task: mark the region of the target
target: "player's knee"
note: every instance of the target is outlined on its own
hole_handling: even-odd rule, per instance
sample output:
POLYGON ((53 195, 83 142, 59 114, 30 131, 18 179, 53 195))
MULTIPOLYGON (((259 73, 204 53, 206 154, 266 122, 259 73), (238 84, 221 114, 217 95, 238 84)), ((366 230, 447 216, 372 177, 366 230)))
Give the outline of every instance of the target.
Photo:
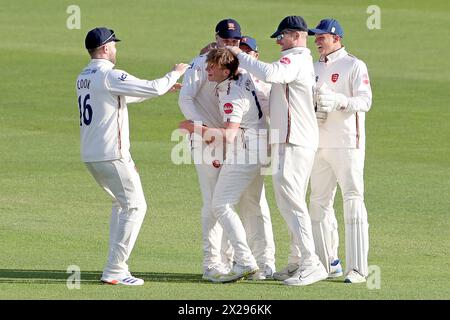
POLYGON ((213 202, 213 213, 216 218, 219 219, 225 215, 229 210, 232 210, 232 205, 228 204, 214 204, 213 202))
POLYGON ((342 193, 344 203, 345 201, 354 200, 359 200, 363 201, 364 199, 364 194, 363 190, 360 190, 354 186, 348 190, 344 190, 342 193))
POLYGON ((367 212, 363 201, 361 200, 352 199, 344 202, 344 219, 346 224, 356 224, 367 223, 368 219, 367 218, 367 212))
POLYGON ((321 222, 325 220, 326 216, 326 208, 325 208, 318 203, 316 202, 310 202, 309 211, 310 217, 312 222, 321 222))

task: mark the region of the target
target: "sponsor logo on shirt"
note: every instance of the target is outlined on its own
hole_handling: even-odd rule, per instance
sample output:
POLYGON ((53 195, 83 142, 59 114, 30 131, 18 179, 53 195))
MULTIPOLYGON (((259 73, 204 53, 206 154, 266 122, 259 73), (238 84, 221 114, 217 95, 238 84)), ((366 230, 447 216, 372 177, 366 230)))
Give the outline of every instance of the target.
POLYGON ((335 73, 336 74, 332 74, 331 79, 331 80, 333 83, 337 82, 338 78, 339 78, 339 74, 335 73))
POLYGON ((245 88, 247 91, 251 91, 251 80, 249 79, 247 79, 245 83, 245 88))
POLYGON ((124 73, 122 73, 120 77, 118 79, 122 81, 123 81, 127 78, 128 74, 124 73))
POLYGON ((290 60, 288 57, 284 57, 280 59, 280 63, 288 65, 288 63, 289 65, 291 61, 290 60))
POLYGON ((226 114, 231 114, 233 111, 233 105, 230 103, 225 103, 223 107, 225 115, 226 114))

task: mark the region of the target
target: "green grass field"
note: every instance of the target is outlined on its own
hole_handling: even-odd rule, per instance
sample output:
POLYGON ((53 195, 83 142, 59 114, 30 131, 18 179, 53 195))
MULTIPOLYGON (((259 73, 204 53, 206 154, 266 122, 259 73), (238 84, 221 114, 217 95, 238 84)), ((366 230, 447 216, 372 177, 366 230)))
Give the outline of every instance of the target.
MULTIPOLYGON (((446 55, 450 48, 448 38, 450 5, 448 1, 377 1, 381 11, 381 30, 369 30, 366 26, 368 1, 238 1, 164 1, 160 0, 144 1, 48 1, 2 0, 0 12, 0 61, 2 77, 0 84, 0 239, 0 299, 320 299, 450 299, 450 222, 449 110, 450 62, 446 55), (87 31, 96 26, 110 26, 123 41, 118 44, 117 66, 141 78, 151 79, 164 75, 176 62, 189 62, 204 45, 212 40, 216 23, 223 18, 232 17, 239 21, 244 32, 258 38, 262 61, 275 61, 279 56, 279 48, 269 36, 276 28, 280 20, 287 15, 302 15, 312 28, 322 18, 332 16, 340 20, 346 33, 345 42, 347 49, 368 64, 374 97, 372 109, 366 117, 367 138, 365 184, 370 227, 369 264, 380 266, 382 288, 370 290, 364 285, 348 286, 337 280, 321 282, 305 288, 284 286, 274 281, 256 282, 243 281, 225 286, 201 281, 201 261, 200 194, 193 165, 175 166, 169 158, 174 143, 169 139, 182 117, 177 104, 177 94, 171 94, 130 107, 132 155, 139 169, 149 209, 130 261, 131 271, 147 280, 144 287, 134 288, 101 285, 98 281, 106 259, 110 203, 79 160, 79 120, 74 81, 89 59, 84 49, 84 38, 87 31), (67 6, 75 4, 81 7, 81 30, 66 29, 67 6), (70 290, 66 287, 67 269, 72 264, 81 268, 81 288, 70 290)), ((275 205, 271 181, 267 177, 267 195, 271 209, 277 252, 277 268, 283 267, 287 261, 288 239, 287 229, 275 205)), ((342 201, 338 199, 335 206, 340 227, 341 241, 340 254, 344 259, 342 201)), ((311 38, 309 44, 316 59, 318 57, 311 38)))

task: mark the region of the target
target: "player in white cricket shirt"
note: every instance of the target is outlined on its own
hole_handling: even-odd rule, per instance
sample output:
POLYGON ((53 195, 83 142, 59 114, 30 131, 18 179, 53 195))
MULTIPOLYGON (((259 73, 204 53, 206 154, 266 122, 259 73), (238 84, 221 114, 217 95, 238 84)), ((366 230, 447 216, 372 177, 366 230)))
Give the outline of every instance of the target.
MULTIPOLYGON (((273 234, 273 230, 269 208, 266 201, 261 201, 261 207, 262 215, 245 215, 241 216, 247 235, 252 234, 251 230, 257 230, 255 235, 248 237, 248 243, 258 263, 260 270, 252 277, 255 279, 268 279, 272 278, 275 271, 275 246, 273 234), (263 219, 263 222, 254 221, 254 219, 258 220, 263 219), (261 248, 264 251, 261 253, 261 248)), ((255 94, 260 106, 266 121, 267 128, 269 124, 269 104, 271 84, 257 79, 253 74, 249 73, 254 84, 255 88, 255 94)), ((239 48, 244 52, 257 59, 259 58, 259 50, 255 39, 249 36, 243 36, 240 40, 239 48)), ((248 190, 247 192, 260 192, 265 199, 265 191, 264 184, 261 191, 257 188, 248 190)), ((263 184, 264 177, 260 175, 260 183, 263 184)))
POLYGON ((313 105, 314 71, 310 50, 306 48, 307 32, 307 26, 303 18, 299 16, 288 16, 281 21, 277 30, 271 37, 277 39, 277 43, 281 46, 282 56, 280 60, 270 64, 259 61, 243 53, 237 48, 229 48, 239 59, 241 67, 254 74, 257 78, 272 84, 270 99, 270 122, 271 130, 277 133, 278 138, 271 139, 272 149, 272 165, 278 164, 278 169, 273 176, 274 190, 278 207, 288 226, 291 236, 291 252, 288 259, 288 266, 280 272, 284 276, 277 279, 284 279, 285 284, 302 286, 311 284, 327 278, 328 274, 315 252, 314 243, 311 226, 311 222, 305 200, 308 182, 314 159, 314 155, 318 145, 318 128, 313 105))
POLYGON ((311 215, 316 251, 332 276, 339 262, 337 224, 333 207, 337 184, 341 187, 344 207, 346 268, 344 281, 348 283, 364 283, 368 274, 368 247, 369 249, 367 212, 364 202, 364 187, 363 176, 365 153, 365 114, 371 107, 372 95, 367 68, 364 62, 348 53, 342 43, 344 32, 338 21, 334 19, 323 19, 315 29, 309 30, 309 34, 315 35, 315 43, 320 54, 320 60, 314 64, 318 88, 317 105, 319 128, 319 146, 311 176, 310 216, 311 215))
MULTIPOLYGON (((216 282, 231 282, 252 274, 258 271, 258 266, 247 242, 247 235, 242 222, 237 213, 235 207, 244 193, 261 174, 261 156, 266 155, 266 150, 260 150, 261 146, 267 148, 266 141, 267 137, 266 124, 261 108, 255 95, 255 88, 252 80, 248 73, 238 73, 238 61, 227 48, 220 48, 211 50, 207 56, 207 66, 208 80, 216 83, 216 90, 219 100, 219 105, 223 115, 223 126, 212 128, 204 126, 194 128, 194 124, 188 120, 183 123, 182 128, 192 131, 197 130, 206 139, 210 139, 211 135, 215 137, 214 143, 225 141, 226 156, 214 190, 212 204, 214 213, 223 227, 231 242, 234 250, 234 265, 229 274, 215 277, 209 280, 216 282), (261 155, 259 151, 263 151, 261 155)), ((245 217, 248 213, 243 211, 240 216, 245 217)))
POLYGON ((79 120, 81 143, 81 157, 87 168, 97 182, 108 194, 112 201, 112 210, 110 222, 109 250, 108 261, 104 269, 101 280, 106 283, 112 284, 135 285, 143 285, 144 280, 132 276, 128 269, 127 261, 132 251, 147 209, 146 202, 142 188, 140 178, 130 154, 129 125, 128 118, 127 103, 140 102, 146 99, 162 95, 172 89, 174 90, 180 86, 176 81, 185 72, 189 65, 185 64, 178 64, 162 78, 150 81, 138 79, 124 71, 114 69, 116 58, 116 42, 120 40, 115 37, 114 31, 100 26, 88 32, 85 39, 85 46, 92 59, 79 75, 76 82, 77 97, 80 116, 79 120))
MULTIPOLYGON (((221 274, 227 274, 232 264, 232 255, 225 254, 227 247, 222 241, 222 227, 218 223, 212 209, 212 196, 223 162, 220 151, 216 158, 207 159, 203 157, 210 146, 203 142, 198 143, 192 142, 192 155, 194 159, 202 195, 203 205, 201 213, 203 246, 204 257, 203 262, 203 278, 209 280, 221 274)), ((207 80, 206 63, 206 54, 199 56, 192 61, 192 66, 186 73, 183 80, 183 87, 180 92, 179 101, 180 108, 186 119, 200 122, 209 127, 223 127, 223 118, 218 107, 218 98, 215 92, 215 84, 207 80)), ((274 255, 267 257, 264 246, 266 241, 257 241, 256 239, 264 239, 264 221, 261 217, 270 216, 268 205, 266 200, 262 183, 256 182, 254 187, 244 194, 239 205, 241 211, 252 212, 260 224, 255 226, 255 239, 253 249, 258 261, 267 273, 268 277, 275 270, 274 255)), ((216 26, 216 47, 224 47, 225 45, 238 46, 241 35, 239 23, 232 19, 223 19, 216 26)), ((266 276, 261 274, 261 278, 266 276)))

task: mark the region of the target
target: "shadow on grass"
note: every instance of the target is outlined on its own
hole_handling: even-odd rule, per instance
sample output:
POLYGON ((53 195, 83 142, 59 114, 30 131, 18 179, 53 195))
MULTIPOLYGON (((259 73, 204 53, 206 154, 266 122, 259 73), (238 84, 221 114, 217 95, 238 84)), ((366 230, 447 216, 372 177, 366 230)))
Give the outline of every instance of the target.
MULTIPOLYGON (((74 274, 72 273, 68 273, 64 270, 26 270, 0 269, 0 283, 14 283, 37 284, 65 284, 69 278, 74 274)), ((153 282, 193 283, 198 283, 208 285, 217 285, 217 283, 203 280, 201 274, 176 273, 138 272, 133 272, 134 276, 142 278, 146 281, 153 282)), ((102 271, 81 271, 81 276, 80 283, 94 285, 103 285, 100 281, 102 271)), ((266 284, 282 285, 282 282, 274 280, 262 281, 241 280, 240 283, 244 282, 256 285, 268 285, 266 284)), ((327 279, 326 282, 338 284, 342 282, 342 280, 336 279, 327 279)))
MULTIPOLYGON (((0 283, 29 283, 52 284, 60 284, 64 283, 74 274, 66 272, 66 270, 26 270, 4 269, 0 269, 0 283)), ((188 283, 207 283, 201 278, 202 274, 172 273, 159 273, 151 272, 147 273, 139 272, 133 272, 134 276, 142 278, 147 281, 154 282, 165 282, 188 283)), ((100 280, 102 272, 100 271, 81 271, 80 274, 81 277, 80 282, 84 284, 91 284, 96 285, 101 284, 100 280)))

